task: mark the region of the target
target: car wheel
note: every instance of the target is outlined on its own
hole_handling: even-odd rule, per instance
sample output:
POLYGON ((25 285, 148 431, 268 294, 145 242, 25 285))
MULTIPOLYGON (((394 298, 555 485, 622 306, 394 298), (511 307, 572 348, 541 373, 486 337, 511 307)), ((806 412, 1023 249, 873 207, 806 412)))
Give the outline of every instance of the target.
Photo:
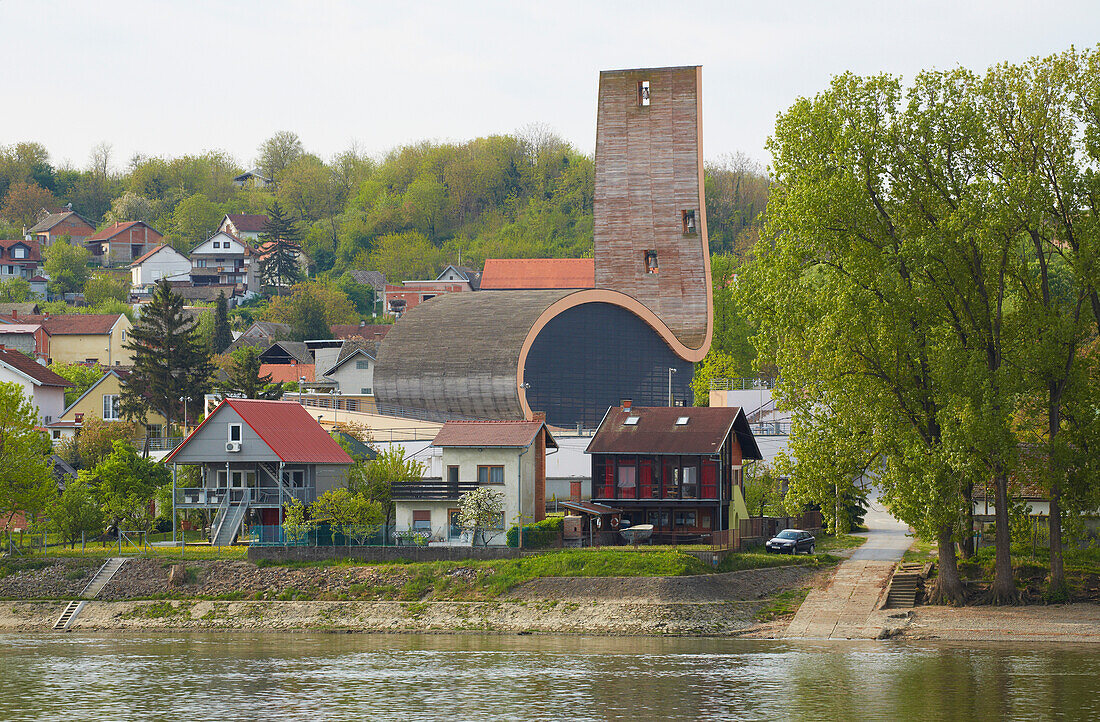
POLYGON ((815 554, 815 548, 814 544, 810 544, 809 548, 807 553, 811 555, 815 554))

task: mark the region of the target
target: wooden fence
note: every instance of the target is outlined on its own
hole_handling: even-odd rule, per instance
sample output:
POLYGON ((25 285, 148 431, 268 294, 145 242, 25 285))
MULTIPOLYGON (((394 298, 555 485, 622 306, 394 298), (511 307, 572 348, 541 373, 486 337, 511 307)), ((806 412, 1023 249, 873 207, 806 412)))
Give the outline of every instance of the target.
POLYGON ((810 511, 798 516, 774 517, 752 517, 741 520, 737 529, 712 532, 711 538, 711 549, 722 549, 738 551, 748 542, 765 541, 784 529, 790 528, 805 529, 820 529, 824 525, 821 513, 817 511, 810 511))

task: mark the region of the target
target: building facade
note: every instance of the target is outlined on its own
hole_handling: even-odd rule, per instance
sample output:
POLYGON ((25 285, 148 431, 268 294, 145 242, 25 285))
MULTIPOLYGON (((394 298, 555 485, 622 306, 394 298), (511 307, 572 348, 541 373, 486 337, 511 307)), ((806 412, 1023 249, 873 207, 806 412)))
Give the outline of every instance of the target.
POLYGON ((118 223, 103 229, 85 239, 85 246, 92 252, 92 261, 105 266, 128 264, 142 256, 162 241, 162 235, 143 221, 118 223))

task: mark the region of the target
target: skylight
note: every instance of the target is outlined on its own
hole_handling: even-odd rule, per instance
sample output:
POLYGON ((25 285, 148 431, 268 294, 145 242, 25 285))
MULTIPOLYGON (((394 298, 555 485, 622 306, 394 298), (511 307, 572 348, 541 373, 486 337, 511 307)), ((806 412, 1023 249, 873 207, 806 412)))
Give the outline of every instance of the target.
POLYGON ((679 416, 676 421, 676 425, 687 425, 689 421, 689 417, 685 416, 679 416))
POLYGON ((623 421, 624 425, 637 425, 638 421, 639 421, 640 417, 636 416, 629 416, 623 421))

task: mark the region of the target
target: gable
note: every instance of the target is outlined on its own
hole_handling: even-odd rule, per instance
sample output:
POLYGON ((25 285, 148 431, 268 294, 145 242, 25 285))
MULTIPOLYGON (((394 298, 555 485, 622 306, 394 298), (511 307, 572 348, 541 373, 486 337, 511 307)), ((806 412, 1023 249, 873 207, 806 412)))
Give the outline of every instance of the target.
POLYGON ((200 244, 192 250, 192 254, 243 254, 245 250, 245 245, 227 233, 220 232, 200 244), (213 246, 217 243, 218 247, 213 246))
POLYGON ((170 457, 171 463, 193 464, 200 463, 248 462, 265 461, 278 463, 279 457, 228 403, 222 402, 203 423, 186 438, 184 442, 170 457), (241 452, 226 452, 226 444, 229 438, 229 428, 231 424, 241 424, 241 452))

